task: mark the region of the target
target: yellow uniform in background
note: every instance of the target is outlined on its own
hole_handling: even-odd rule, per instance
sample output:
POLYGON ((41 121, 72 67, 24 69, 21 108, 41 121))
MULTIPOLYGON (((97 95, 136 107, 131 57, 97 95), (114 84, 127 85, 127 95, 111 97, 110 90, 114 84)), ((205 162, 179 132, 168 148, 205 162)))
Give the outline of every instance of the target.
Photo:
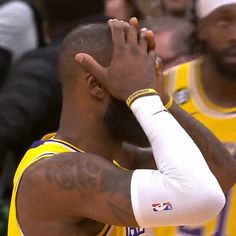
MULTIPOLYGON (((17 219, 16 208, 16 196, 20 180, 25 170, 30 166, 36 162, 46 158, 49 158, 56 154, 66 152, 82 152, 82 151, 70 144, 64 141, 53 138, 53 135, 46 135, 42 140, 35 142, 25 155, 17 169, 16 173, 14 177, 14 185, 11 202, 9 218, 8 231, 8 236, 23 236, 17 219)), ((147 233, 147 230, 140 228, 133 228, 117 227, 109 225, 105 225, 103 229, 97 236, 133 236, 150 235, 154 235, 147 233)), ((114 164, 118 165, 115 161, 114 164)), ((79 236, 79 231, 78 234, 79 236)))
MULTIPOLYGON (((209 101, 203 89, 202 85, 201 70, 200 71, 201 60, 196 60, 176 67, 167 72, 167 78, 169 91, 173 96, 177 104, 178 104, 186 111, 191 114, 200 121, 214 133, 225 145, 232 154, 233 157, 236 158, 236 107, 230 109, 226 109, 218 106, 209 101)), ((155 236, 223 236, 236 236, 236 185, 227 195, 227 203, 219 216, 214 220, 203 226, 195 227, 169 227, 156 229, 155 236)), ((201 170, 199 170, 199 174, 201 174, 201 170)))

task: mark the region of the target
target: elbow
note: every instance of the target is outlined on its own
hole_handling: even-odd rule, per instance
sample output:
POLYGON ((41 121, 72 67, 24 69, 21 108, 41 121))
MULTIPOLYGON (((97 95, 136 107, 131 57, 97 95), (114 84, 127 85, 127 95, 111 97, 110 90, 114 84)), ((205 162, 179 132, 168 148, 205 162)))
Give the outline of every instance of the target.
POLYGON ((221 188, 220 187, 216 190, 210 190, 208 194, 206 195, 207 197, 207 199, 205 199, 204 203, 203 203, 205 207, 204 208, 206 209, 205 213, 205 217, 203 217, 202 221, 205 222, 215 217, 220 213, 224 206, 226 202, 226 199, 224 194, 221 188))
POLYGON ((193 202, 194 208, 194 214, 191 214, 191 220, 190 224, 203 224, 217 216, 221 211, 225 205, 226 199, 224 194, 218 183, 214 185, 213 185, 203 188, 199 188, 196 192, 196 196, 194 203, 193 202))

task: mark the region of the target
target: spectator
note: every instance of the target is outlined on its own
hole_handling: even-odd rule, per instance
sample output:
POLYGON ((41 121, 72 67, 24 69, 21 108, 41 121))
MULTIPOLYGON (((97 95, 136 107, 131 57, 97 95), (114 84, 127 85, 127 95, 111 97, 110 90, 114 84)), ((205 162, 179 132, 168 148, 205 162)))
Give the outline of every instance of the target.
POLYGON ((169 15, 180 18, 184 18, 191 21, 194 19, 195 7, 195 1, 197 0, 178 0, 180 1, 172 0, 149 0, 150 2, 150 12, 149 14, 154 17, 158 17, 162 15, 169 15))
MULTIPOLYGON (((197 8, 198 24, 197 37, 202 49, 203 56, 199 59, 175 68, 169 71, 169 88, 175 99, 178 104, 208 127, 222 142, 231 154, 231 159, 236 158, 236 68, 236 0, 198 0, 196 4, 197 8)), ((157 235, 184 235, 188 236, 213 235, 217 235, 222 236, 227 235, 231 236, 235 235, 236 229, 234 222, 236 218, 236 185, 231 191, 227 193, 227 202, 225 207, 216 219, 203 226, 173 228, 157 230, 157 235)), ((219 164, 227 177, 228 172, 220 161, 219 164)))
POLYGON ((184 18, 188 20, 191 20, 193 17, 193 12, 194 4, 195 0, 178 0, 180 1, 172 0, 160 0, 162 6, 162 10, 164 15, 171 15, 177 17, 184 18))
POLYGON ((0 131, 0 139, 4 139, 5 148, 14 147, 18 149, 22 146, 18 144, 25 143, 22 147, 26 148, 36 137, 40 137, 47 130, 53 131, 57 129, 61 105, 60 85, 57 79, 57 54, 60 43, 64 37, 78 22, 91 21, 105 21, 103 15, 95 16, 90 16, 94 14, 102 13, 103 9, 103 5, 102 1, 97 1, 96 5, 92 9, 89 0, 84 3, 80 3, 76 0, 45 0, 42 11, 47 25, 47 37, 51 39, 51 44, 44 48, 30 51, 14 64, 9 74, 7 81, 0 94, 0 105, 2 113, 0 115, 1 124, 0 131), (32 128, 37 127, 36 131, 32 128))
POLYGON ((169 68, 185 62, 190 60, 197 56, 197 55, 193 50, 192 40, 194 32, 194 26, 188 21, 184 19, 177 18, 169 16, 164 16, 157 18, 150 18, 145 20, 141 23, 142 27, 145 27, 152 30, 154 32, 156 43, 156 55, 162 58, 163 63, 165 68, 169 68))
POLYGON ((135 1, 136 0, 104 0, 105 2, 105 13, 108 17, 112 18, 116 18, 122 20, 129 20, 130 18, 135 16, 136 17, 140 19, 144 18, 135 1))
POLYGON ((6 76, 10 65, 12 61, 16 61, 18 59, 26 52, 37 47, 39 43, 38 40, 38 36, 37 25, 35 21, 35 16, 33 11, 31 7, 27 3, 22 1, 15 0, 3 4, 0 8, 0 76, 1 80, 0 82, 0 86, 4 83, 4 79, 6 76))

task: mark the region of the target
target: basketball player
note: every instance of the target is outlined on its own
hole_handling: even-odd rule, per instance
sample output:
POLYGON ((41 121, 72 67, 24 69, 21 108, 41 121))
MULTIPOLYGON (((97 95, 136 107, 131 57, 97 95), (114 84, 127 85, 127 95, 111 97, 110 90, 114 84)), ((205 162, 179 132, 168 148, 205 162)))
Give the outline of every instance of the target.
POLYGON ((206 143, 198 147, 167 109, 178 109, 166 93, 158 89, 161 99, 156 90, 155 53, 151 41, 153 34, 149 31, 140 33, 139 41, 136 28, 118 20, 111 20, 109 26, 100 24, 80 26, 67 37, 61 49, 59 73, 63 89, 63 106, 59 130, 56 134, 47 136, 42 140, 34 143, 21 162, 15 174, 9 222, 9 236, 74 235, 151 235, 149 227, 165 225, 199 224, 215 216, 223 208, 225 200, 224 195, 216 179, 209 169, 201 153, 209 157, 228 154, 223 147, 204 127, 196 127, 191 121, 185 120, 189 128, 205 134, 201 139, 206 143), (128 171, 131 155, 123 151, 123 164, 119 167, 116 157, 122 151, 122 142, 127 142, 142 146, 151 145, 154 157, 158 169, 128 171), (77 54, 81 52, 89 54, 105 67, 98 72, 86 70, 79 64, 85 62, 85 54, 77 54), (216 148, 220 153, 214 153, 216 148))
MULTIPOLYGON (((170 91, 173 95, 176 102, 185 110, 191 114, 209 128, 222 142, 231 153, 232 160, 236 158, 236 0, 200 0, 197 2, 198 26, 198 38, 202 46, 204 56, 199 59, 172 69, 169 74, 170 84, 169 82, 170 91)), ((232 236, 236 235, 236 226, 235 222, 236 216, 236 186, 226 194, 227 200, 226 206, 216 219, 201 227, 186 227, 162 229, 157 230, 156 235, 210 236, 214 235, 221 236, 232 236)))

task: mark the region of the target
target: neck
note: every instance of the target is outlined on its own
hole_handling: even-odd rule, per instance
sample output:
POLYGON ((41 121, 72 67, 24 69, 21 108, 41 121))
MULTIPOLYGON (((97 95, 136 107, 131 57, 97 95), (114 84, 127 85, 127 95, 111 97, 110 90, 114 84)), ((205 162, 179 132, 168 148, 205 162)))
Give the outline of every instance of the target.
POLYGON ((205 93, 212 102, 223 107, 235 107, 236 105, 236 76, 235 74, 235 79, 229 78, 228 79, 227 75, 222 73, 215 64, 209 57, 205 57, 201 66, 202 79, 203 89, 204 89, 206 93, 205 93))
POLYGON ((109 133, 104 126, 102 121, 98 122, 94 120, 93 116, 83 116, 81 113, 78 115, 62 111, 61 120, 59 129, 57 133, 56 138, 58 138, 66 141, 77 147, 85 152, 92 153, 99 155, 112 162, 115 156, 120 150, 121 146, 121 142, 115 140, 109 133))

